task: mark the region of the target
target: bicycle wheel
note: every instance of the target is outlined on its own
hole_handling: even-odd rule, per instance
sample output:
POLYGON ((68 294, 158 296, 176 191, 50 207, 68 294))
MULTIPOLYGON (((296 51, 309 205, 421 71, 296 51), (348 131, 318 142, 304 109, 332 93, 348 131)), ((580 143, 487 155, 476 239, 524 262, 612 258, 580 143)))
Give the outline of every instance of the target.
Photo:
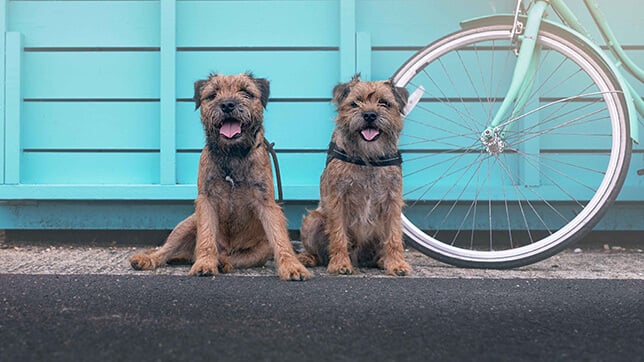
POLYGON ((490 138, 482 136, 502 101, 510 82, 516 59, 515 47, 510 40, 511 25, 488 25, 456 32, 426 47, 410 58, 392 77, 394 84, 422 94, 419 102, 406 117, 400 147, 403 154, 403 192, 406 204, 403 214, 403 228, 410 244, 431 257, 461 267, 492 268, 510 268, 529 264, 553 255, 583 237, 600 219, 615 199, 624 181, 630 158, 631 143, 624 97, 614 76, 601 58, 573 34, 544 22, 538 35, 539 61, 533 85, 521 95, 526 101, 522 107, 518 103, 490 138))

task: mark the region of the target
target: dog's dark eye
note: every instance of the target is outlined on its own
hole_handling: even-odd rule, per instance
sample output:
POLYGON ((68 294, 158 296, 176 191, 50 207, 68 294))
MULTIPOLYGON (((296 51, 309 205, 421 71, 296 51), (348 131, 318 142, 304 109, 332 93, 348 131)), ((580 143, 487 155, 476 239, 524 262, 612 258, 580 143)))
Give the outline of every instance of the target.
POLYGON ((203 99, 210 101, 212 100, 216 97, 216 93, 214 92, 209 94, 203 99))
POLYGON ((391 104, 385 100, 380 100, 378 103, 378 105, 386 108, 390 108, 391 106, 391 104))
POLYGON ((358 106, 359 105, 355 102, 351 102, 350 106, 353 108, 357 108, 358 106))
POLYGON ((243 96, 248 99, 251 99, 255 97, 254 94, 247 90, 241 90, 243 96))

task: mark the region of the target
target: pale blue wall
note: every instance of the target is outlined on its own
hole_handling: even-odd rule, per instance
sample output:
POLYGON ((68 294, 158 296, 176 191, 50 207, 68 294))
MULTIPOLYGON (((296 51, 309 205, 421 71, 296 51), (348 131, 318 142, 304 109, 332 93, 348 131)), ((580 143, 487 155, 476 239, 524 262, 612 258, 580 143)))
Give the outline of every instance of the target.
MULTIPOLYGON (((3 80, 0 149, 0 201, 0 223, 1 228, 170 228, 192 210, 198 153, 203 144, 201 125, 191 102, 193 82, 213 72, 234 73, 249 71, 271 80, 271 98, 266 115, 267 135, 279 151, 287 213, 292 227, 297 227, 304 207, 318 198, 318 179, 324 165, 325 151, 333 124, 333 108, 329 103, 332 86, 358 71, 371 80, 387 78, 414 52, 399 47, 420 47, 458 28, 459 20, 513 9, 513 0, 452 0, 183 1, 1 1, 0 27, 7 35, 0 43, 5 68, 0 71, 3 80)), ((644 63, 644 43, 641 13, 638 0, 602 1, 607 17, 639 65, 644 63)), ((630 172, 621 201, 644 202, 643 180, 630 172)), ((644 228, 644 220, 615 217, 603 224, 606 229, 644 228)), ((636 146, 631 169, 644 167, 642 148, 636 146)), ((583 15, 580 0, 570 4, 583 15)), ((635 207, 635 217, 642 216, 641 207, 635 207)))

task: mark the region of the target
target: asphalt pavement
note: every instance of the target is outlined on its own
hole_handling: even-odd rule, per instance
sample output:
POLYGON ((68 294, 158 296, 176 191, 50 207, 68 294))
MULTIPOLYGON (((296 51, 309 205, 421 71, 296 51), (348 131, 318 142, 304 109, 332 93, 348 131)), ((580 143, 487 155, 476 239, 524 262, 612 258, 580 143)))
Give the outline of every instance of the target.
POLYGON ((2 274, 0 278, 3 294, 0 300, 0 355, 3 361, 529 361, 641 361, 644 357, 644 280, 512 279, 360 278, 320 277, 307 282, 283 282, 274 277, 221 276, 212 278, 159 275, 42 275, 2 274))
POLYGON ((514 270, 478 270, 457 268, 437 262, 413 250, 406 250, 406 257, 414 269, 412 277, 391 277, 376 269, 358 269, 354 276, 331 276, 322 268, 313 268, 314 278, 306 282, 286 282, 278 280, 273 264, 212 277, 189 277, 187 265, 170 266, 151 271, 132 271, 126 258, 141 250, 142 246, 72 244, 66 245, 7 243, 0 245, 0 361, 422 361, 644 361, 644 254, 637 243, 627 247, 608 245, 568 250, 544 261, 514 270))

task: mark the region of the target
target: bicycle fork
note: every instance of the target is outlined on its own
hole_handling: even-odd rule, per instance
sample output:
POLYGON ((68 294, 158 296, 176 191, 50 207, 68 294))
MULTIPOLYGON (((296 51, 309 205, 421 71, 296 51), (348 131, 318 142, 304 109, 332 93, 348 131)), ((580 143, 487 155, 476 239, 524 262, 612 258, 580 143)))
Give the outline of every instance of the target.
POLYGON ((524 107, 531 92, 537 71, 538 60, 540 55, 541 47, 536 45, 541 20, 548 6, 547 2, 539 1, 533 5, 528 14, 525 27, 519 25, 518 13, 519 9, 515 15, 515 22, 512 33, 513 41, 520 42, 517 59, 509 89, 499 109, 487 128, 482 133, 480 139, 488 153, 495 155, 502 153, 505 149, 505 131, 510 129, 517 120, 516 113, 524 107), (509 119, 504 121, 509 113, 509 119))

